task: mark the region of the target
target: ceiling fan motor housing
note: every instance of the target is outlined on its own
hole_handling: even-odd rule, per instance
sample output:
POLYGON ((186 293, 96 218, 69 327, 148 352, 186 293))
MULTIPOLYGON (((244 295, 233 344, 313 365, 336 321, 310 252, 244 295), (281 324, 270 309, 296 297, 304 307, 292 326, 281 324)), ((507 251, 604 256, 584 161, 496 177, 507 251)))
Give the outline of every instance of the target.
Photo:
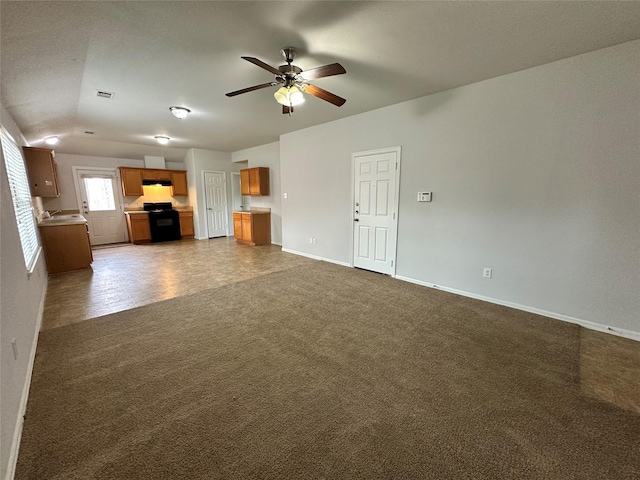
POLYGON ((280 51, 281 54, 285 60, 288 64, 291 64, 297 53, 296 49, 293 47, 288 46, 290 47, 283 47, 280 51))

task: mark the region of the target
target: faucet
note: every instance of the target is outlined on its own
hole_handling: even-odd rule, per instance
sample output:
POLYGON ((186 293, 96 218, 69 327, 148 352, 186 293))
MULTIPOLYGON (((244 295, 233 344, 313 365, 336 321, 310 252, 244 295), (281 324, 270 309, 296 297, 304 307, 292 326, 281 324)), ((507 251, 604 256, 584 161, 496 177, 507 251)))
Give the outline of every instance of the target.
MULTIPOLYGON (((55 210, 51 212, 50 211, 46 211, 44 212, 48 214, 48 218, 53 218, 54 215, 61 212, 61 210, 55 210)), ((46 215, 45 218, 47 218, 46 215)))

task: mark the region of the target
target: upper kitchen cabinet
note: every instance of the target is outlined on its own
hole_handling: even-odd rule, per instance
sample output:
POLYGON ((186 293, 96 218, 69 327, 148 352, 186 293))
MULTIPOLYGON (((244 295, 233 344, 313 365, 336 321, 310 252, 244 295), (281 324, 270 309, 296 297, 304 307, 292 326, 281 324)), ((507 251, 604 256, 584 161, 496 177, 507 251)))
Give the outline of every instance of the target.
POLYGON ((27 172, 32 196, 36 197, 60 197, 57 173, 57 165, 54 158, 54 151, 50 149, 31 147, 23 147, 26 168, 27 172))
POLYGON ((172 185, 172 196, 188 196, 187 173, 186 171, 179 171, 173 170, 169 172, 170 174, 170 178, 172 185))
POLYGON ((187 172, 182 170, 175 170, 153 169, 125 167, 119 167, 123 192, 124 196, 144 196, 143 185, 143 180, 171 180, 172 196, 188 196, 187 176, 187 172))
POLYGON ((119 167, 123 193, 124 196, 142 196, 143 192, 142 181, 143 177, 142 173, 142 169, 137 168, 119 167))
POLYGON ((270 195, 269 188, 269 168, 263 167, 253 167, 255 168, 244 169, 240 170, 241 180, 241 191, 242 195, 259 196, 266 196, 270 195))

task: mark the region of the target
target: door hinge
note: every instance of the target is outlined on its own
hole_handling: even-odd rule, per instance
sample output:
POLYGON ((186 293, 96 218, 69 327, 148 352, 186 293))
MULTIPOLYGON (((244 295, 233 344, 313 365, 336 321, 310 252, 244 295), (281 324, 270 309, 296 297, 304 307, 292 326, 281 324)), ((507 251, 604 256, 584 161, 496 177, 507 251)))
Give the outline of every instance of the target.
POLYGON ((396 162, 395 164, 395 168, 397 171, 398 167, 398 162, 396 162))
POLYGON ((391 267, 395 266, 394 265, 394 261, 392 259, 391 261, 391 267))
POLYGON ((395 220, 396 213, 394 212, 393 211, 393 215, 392 219, 395 220))

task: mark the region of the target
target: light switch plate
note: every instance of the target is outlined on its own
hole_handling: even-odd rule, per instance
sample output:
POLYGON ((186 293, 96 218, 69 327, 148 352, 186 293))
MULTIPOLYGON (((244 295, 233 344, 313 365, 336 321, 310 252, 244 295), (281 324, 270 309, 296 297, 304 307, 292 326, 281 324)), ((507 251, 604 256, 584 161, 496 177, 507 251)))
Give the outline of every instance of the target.
POLYGON ((432 192, 418 192, 417 201, 420 202, 431 202, 432 192))

